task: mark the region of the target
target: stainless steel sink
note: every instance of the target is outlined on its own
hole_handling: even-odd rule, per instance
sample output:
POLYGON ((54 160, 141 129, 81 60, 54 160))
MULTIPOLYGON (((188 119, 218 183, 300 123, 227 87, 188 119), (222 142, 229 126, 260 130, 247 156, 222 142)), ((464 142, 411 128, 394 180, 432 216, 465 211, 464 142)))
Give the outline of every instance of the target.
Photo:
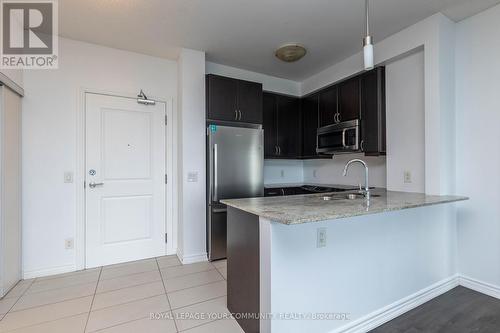
MULTIPOLYGON (((320 199, 324 201, 344 200, 351 200, 364 199, 365 197, 363 194, 359 193, 349 193, 347 194, 338 194, 321 196, 320 199)), ((380 195, 371 195, 371 197, 380 197, 380 195)))

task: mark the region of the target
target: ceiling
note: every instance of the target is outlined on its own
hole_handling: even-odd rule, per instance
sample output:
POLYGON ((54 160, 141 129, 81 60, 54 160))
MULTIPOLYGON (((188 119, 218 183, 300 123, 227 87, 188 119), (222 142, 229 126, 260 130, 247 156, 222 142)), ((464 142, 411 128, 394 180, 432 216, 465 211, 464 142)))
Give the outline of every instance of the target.
MULTIPOLYGON (((59 0, 59 24, 60 36, 165 58, 176 59, 180 46, 205 51, 209 61, 294 80, 300 81, 362 50, 364 0, 83 0, 59 0), (295 63, 282 63, 274 57, 274 51, 280 44, 295 42, 303 44, 308 50, 306 57, 295 63)), ((383 39, 437 12, 442 12, 456 22, 497 4, 500 0, 371 0, 372 32, 375 42, 383 39)))

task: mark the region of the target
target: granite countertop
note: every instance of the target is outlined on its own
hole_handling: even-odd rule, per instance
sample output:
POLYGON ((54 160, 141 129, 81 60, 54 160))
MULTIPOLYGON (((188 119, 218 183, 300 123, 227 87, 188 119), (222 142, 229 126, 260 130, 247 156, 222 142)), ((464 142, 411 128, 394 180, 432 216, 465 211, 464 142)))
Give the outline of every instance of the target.
POLYGON ((267 219, 287 225, 314 222, 387 212, 467 200, 467 197, 455 196, 437 196, 415 193, 388 191, 384 189, 376 189, 371 192, 372 196, 368 207, 364 198, 350 200, 346 198, 347 194, 357 192, 355 191, 350 192, 330 193, 336 200, 324 201, 322 197, 329 194, 318 194, 272 197, 264 197, 244 199, 236 199, 220 200, 224 204, 267 219))

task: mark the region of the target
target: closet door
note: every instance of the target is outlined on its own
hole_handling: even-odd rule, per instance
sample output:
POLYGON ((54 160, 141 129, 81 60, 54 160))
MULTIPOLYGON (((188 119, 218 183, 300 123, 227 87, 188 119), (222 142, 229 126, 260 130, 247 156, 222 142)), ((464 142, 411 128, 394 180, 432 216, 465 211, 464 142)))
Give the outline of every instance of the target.
POLYGON ((1 251, 0 249, 1 263, 0 274, 1 276, 0 297, 7 293, 21 278, 21 163, 21 97, 4 86, 0 86, 0 104, 1 162, 0 172, 2 181, 1 190, 0 210, 1 214, 1 251))

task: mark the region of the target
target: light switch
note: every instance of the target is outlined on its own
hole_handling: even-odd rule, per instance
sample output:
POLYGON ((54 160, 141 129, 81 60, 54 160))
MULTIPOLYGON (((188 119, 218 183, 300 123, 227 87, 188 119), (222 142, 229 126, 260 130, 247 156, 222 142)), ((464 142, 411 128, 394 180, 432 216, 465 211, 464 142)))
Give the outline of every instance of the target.
POLYGON ((404 171, 404 183, 412 183, 412 176, 410 171, 404 171))
POLYGON ((318 228, 317 231, 317 248, 319 248, 326 247, 327 239, 327 233, 326 228, 318 228))
POLYGON ((64 183, 73 183, 73 173, 71 172, 65 172, 64 175, 64 183))
POLYGON ((187 179, 188 182, 198 182, 198 172, 188 172, 187 179))

